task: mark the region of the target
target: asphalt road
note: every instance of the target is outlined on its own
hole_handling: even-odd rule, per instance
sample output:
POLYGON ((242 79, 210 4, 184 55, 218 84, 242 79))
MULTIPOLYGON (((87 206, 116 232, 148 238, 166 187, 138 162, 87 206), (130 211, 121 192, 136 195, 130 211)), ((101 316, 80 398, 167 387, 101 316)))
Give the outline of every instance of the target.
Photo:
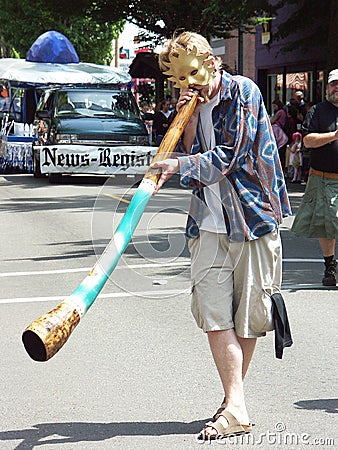
MULTIPOLYGON (((22 332, 29 323, 61 302, 84 278, 112 236, 112 231, 123 215, 135 190, 112 179, 75 177, 66 179, 62 185, 50 185, 29 175, 0 175, 0 246, 1 378, 0 425, 0 450, 25 449, 57 450, 64 449, 188 450, 210 445, 196 441, 196 435, 217 408, 222 398, 221 386, 209 352, 206 337, 196 326, 190 313, 189 280, 189 258, 184 239, 184 228, 190 193, 177 188, 174 180, 149 203, 131 242, 101 294, 60 352, 48 362, 38 363, 29 358, 21 342, 22 332)), ((246 382, 247 405, 255 425, 254 432, 243 441, 228 440, 211 444, 216 448, 299 450, 308 448, 333 449, 337 444, 336 422, 337 404, 337 341, 334 324, 338 289, 321 287, 323 266, 318 243, 314 240, 296 238, 290 233, 291 216, 282 226, 284 260, 283 293, 287 304, 294 342, 293 347, 286 349, 282 360, 275 359, 273 332, 260 340, 246 382)), ((305 186, 290 186, 289 194, 295 212, 305 186)))

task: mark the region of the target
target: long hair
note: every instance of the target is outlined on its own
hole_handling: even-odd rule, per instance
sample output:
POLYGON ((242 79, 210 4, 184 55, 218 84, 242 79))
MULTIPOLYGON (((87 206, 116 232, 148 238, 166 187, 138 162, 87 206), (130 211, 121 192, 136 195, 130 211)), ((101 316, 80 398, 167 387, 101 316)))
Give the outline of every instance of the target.
POLYGON ((278 107, 278 110, 283 109, 284 109, 284 105, 282 101, 278 99, 275 100, 271 103, 274 104, 278 107))

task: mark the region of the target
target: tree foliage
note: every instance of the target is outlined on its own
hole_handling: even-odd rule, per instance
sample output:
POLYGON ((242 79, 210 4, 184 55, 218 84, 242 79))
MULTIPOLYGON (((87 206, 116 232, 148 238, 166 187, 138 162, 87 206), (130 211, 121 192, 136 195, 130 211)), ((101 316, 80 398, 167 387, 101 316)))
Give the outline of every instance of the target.
POLYGON ((38 0, 33 2, 29 0, 0 0, 2 15, 0 34, 3 44, 2 49, 7 48, 6 55, 9 56, 8 48, 12 49, 12 55, 15 53, 23 58, 37 37, 49 30, 55 30, 65 35, 72 43, 82 61, 101 63, 110 63, 112 56, 112 42, 123 29, 124 23, 120 15, 112 22, 95 20, 96 14, 96 3, 88 0, 78 0, 74 2, 63 0, 50 0, 46 1, 38 0))
POLYGON ((208 39, 212 37, 227 38, 231 37, 234 30, 240 29, 245 32, 253 32, 259 17, 272 17, 277 15, 280 8, 287 4, 295 11, 279 26, 278 33, 272 38, 279 39, 297 33, 297 39, 284 47, 285 52, 299 47, 305 50, 317 43, 328 56, 329 67, 336 67, 337 31, 337 0, 329 0, 320 8, 317 0, 244 0, 240 1, 228 0, 131 0, 127 2, 123 0, 45 0, 0 0, 2 15, 0 30, 0 38, 1 54, 8 57, 9 49, 24 57, 30 46, 39 35, 48 30, 54 29, 66 35, 74 45, 81 60, 99 63, 108 63, 112 60, 111 43, 123 28, 124 21, 128 20, 147 31, 141 35, 141 40, 149 38, 149 32, 154 46, 165 38, 171 38, 174 33, 186 30, 198 32, 208 39))
MULTIPOLYGON (((227 38, 231 36, 231 32, 241 26, 245 27, 245 31, 253 30, 254 18, 258 16, 264 11, 272 13, 277 9, 267 0, 244 0, 237 2, 230 0, 189 0, 183 1, 177 0, 135 0, 128 2, 124 0, 98 0, 96 13, 99 20, 113 20, 116 10, 131 22, 159 37, 154 39, 156 44, 162 38, 171 38, 176 31, 193 31, 201 34, 208 39, 212 37, 227 38)), ((141 37, 146 38, 146 33, 141 37)))
MULTIPOLYGON (((82 61, 90 61, 99 63, 110 62, 111 58, 111 43, 121 30, 126 19, 151 33, 151 37, 154 46, 164 38, 169 38, 177 31, 189 30, 200 33, 209 39, 211 36, 225 38, 230 36, 232 31, 242 25, 244 31, 252 30, 254 23, 252 18, 260 14, 262 10, 269 11, 273 10, 268 0, 244 0, 238 3, 231 0, 187 0, 183 2, 179 0, 133 0, 129 2, 122 0, 78 0, 74 2, 67 0, 37 0, 33 2, 29 0, 0 0, 2 15, 0 30, 0 35, 4 44, 14 50, 23 58, 30 46, 39 35, 48 30, 54 29, 66 35, 74 45, 82 61)), ((145 39, 150 36, 145 33, 141 38, 145 39)))

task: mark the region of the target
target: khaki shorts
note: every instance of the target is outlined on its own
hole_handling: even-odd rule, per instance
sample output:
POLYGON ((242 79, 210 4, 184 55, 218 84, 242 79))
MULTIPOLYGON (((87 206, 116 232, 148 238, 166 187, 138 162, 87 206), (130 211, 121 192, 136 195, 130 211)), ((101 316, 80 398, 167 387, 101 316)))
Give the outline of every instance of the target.
POLYGON ((280 291, 282 275, 282 251, 279 233, 276 229, 259 239, 242 243, 230 243, 227 235, 200 230, 200 236, 189 241, 191 257, 192 301, 191 309, 198 326, 205 332, 234 328, 238 336, 248 338, 263 336, 274 328, 273 324, 271 295, 280 291))

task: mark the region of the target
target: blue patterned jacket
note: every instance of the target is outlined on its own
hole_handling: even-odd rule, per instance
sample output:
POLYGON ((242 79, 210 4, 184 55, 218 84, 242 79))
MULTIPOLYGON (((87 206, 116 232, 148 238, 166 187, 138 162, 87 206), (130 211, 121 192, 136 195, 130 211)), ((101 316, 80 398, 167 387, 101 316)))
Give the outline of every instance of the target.
POLYGON ((220 190, 224 220, 230 240, 237 242, 257 239, 277 228, 282 223, 282 218, 291 214, 283 173, 274 136, 261 94, 256 84, 248 78, 240 76, 233 76, 223 71, 219 104, 214 107, 212 115, 216 142, 215 148, 202 152, 203 131, 199 125, 194 144, 189 155, 182 155, 185 151, 182 142, 178 145, 180 168, 180 181, 182 186, 193 188, 193 192, 186 230, 187 238, 196 238, 199 234, 199 226, 205 206, 203 187, 220 181, 220 190))

